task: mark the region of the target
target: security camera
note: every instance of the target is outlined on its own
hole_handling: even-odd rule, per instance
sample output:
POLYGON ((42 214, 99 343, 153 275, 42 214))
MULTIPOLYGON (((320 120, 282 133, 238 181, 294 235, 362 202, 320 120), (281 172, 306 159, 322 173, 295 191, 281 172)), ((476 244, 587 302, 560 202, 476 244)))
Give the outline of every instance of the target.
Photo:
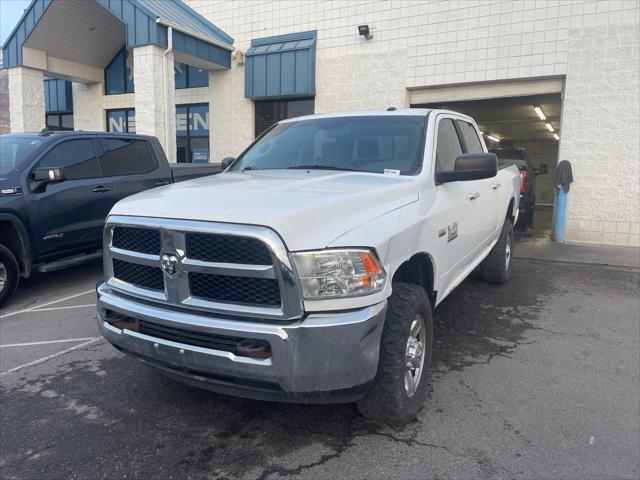
POLYGON ((370 29, 368 25, 364 24, 366 25, 360 25, 358 26, 358 30, 359 34, 363 36, 368 40, 372 39, 373 37, 372 33, 370 33, 370 29))

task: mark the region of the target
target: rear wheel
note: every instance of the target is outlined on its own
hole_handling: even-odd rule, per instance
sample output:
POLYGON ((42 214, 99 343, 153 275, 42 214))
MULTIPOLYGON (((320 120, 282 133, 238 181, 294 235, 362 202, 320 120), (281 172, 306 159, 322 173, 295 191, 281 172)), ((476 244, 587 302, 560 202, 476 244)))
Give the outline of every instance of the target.
POLYGON ((431 362, 433 339, 433 323, 431 305, 424 289, 416 284, 396 283, 393 287, 393 294, 390 299, 385 323, 382 335, 378 370, 374 385, 369 393, 357 403, 362 416, 375 421, 396 425, 404 425, 416 416, 423 404, 427 393, 427 377, 431 362))
POLYGON ((510 219, 506 219, 503 226, 499 239, 481 265, 483 279, 487 282, 492 283, 505 284, 509 277, 513 245, 513 227, 510 219))
POLYGON ((19 267, 17 261, 11 251, 4 246, 0 244, 0 306, 4 305, 13 295, 17 287, 19 279, 19 267))

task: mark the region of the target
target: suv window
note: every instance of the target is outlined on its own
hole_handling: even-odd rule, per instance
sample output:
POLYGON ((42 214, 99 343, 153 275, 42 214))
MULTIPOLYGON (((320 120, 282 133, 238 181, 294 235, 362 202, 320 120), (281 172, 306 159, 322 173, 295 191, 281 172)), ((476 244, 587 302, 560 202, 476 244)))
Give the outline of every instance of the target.
POLYGON ((445 171, 453 171, 455 168, 455 159, 462 154, 462 150, 458 136, 454 125, 452 119, 444 119, 439 122, 438 126, 436 150, 436 172, 445 171))
POLYGON ((101 160, 106 174, 111 176, 128 175, 148 173, 156 169, 156 164, 150 154, 146 141, 142 140, 102 138, 101 141, 104 152, 101 160))
POLYGON ((87 139, 68 140, 52 148, 42 159, 39 163, 38 167, 45 167, 64 168, 65 175, 67 180, 75 180, 79 179, 100 177, 101 174, 99 166, 91 140, 87 139))
POLYGON ((457 120, 456 122, 459 128, 466 148, 466 153, 483 153, 482 145, 475 129, 470 123, 463 121, 457 120))

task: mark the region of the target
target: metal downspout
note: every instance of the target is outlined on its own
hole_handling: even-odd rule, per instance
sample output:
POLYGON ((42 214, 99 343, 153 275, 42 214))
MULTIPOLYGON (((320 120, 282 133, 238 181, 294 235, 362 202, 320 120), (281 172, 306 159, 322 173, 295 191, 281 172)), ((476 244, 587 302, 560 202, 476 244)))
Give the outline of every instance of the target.
MULTIPOLYGON (((170 144, 169 120, 169 94, 167 91, 167 55, 173 51, 173 40, 172 36, 173 30, 173 26, 167 26, 167 32, 168 46, 163 55, 163 89, 165 96, 165 150, 168 150, 170 144)), ((166 151, 165 153, 170 160, 171 158, 171 152, 166 151)), ((156 23, 160 23, 160 18, 156 18, 156 23)))

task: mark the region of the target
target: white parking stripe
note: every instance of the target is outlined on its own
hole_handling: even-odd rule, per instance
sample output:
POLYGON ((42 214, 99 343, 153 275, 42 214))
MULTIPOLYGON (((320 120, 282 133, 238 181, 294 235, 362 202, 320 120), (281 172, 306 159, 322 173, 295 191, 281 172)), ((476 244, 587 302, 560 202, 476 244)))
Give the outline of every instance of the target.
POLYGON ((56 311, 77 308, 86 308, 90 307, 95 308, 97 304, 93 303, 95 304, 73 305, 58 307, 40 308, 36 308, 28 311, 31 313, 40 312, 56 311))
POLYGON ((15 347, 22 347, 39 345, 43 345, 59 343, 80 342, 89 340, 93 340, 97 337, 88 337, 84 338, 63 339, 59 340, 43 341, 24 343, 10 344, 0 345, 0 348, 15 347))
POLYGON ((90 345, 102 339, 102 337, 96 337, 88 341, 74 346, 56 353, 18 366, 6 371, 0 373, 0 376, 4 376, 24 368, 37 365, 70 352, 90 345))
POLYGON ((60 299, 48 302, 44 304, 37 306, 32 307, 25 309, 12 312, 2 315, 0 315, 0 319, 5 318, 19 314, 24 313, 30 312, 34 310, 65 301, 81 296, 91 293, 95 292, 95 289, 92 289, 82 292, 60 299))

